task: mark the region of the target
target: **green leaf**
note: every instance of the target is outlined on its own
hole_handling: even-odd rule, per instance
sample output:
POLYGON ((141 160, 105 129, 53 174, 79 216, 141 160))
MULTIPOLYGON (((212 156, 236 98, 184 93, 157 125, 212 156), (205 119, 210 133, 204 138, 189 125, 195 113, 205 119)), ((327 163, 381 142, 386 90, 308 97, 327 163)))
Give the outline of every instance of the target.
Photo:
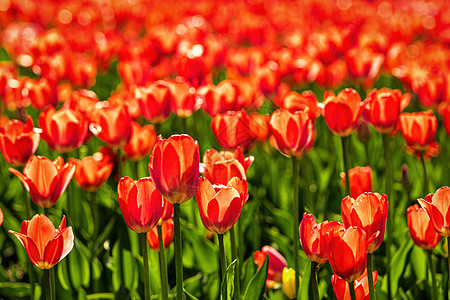
MULTIPOLYGON (((190 226, 187 224, 183 225, 183 229, 189 229, 189 234, 184 234, 183 237, 185 241, 190 243, 191 249, 194 254, 195 262, 195 267, 199 269, 203 272, 209 274, 218 272, 219 268, 219 262, 217 258, 218 256, 218 251, 216 246, 211 242, 205 238, 199 233, 195 227, 190 226)), ((183 251, 183 256, 185 254, 183 251)))
POLYGON ((89 300, 102 300, 111 299, 111 300, 115 299, 115 294, 113 293, 96 293, 94 294, 90 294, 86 296, 86 299, 89 300))
POLYGON ((189 295, 192 295, 198 298, 202 296, 202 284, 203 278, 202 274, 198 274, 185 280, 184 281, 184 285, 185 293, 189 293, 189 295))
POLYGON ((75 240, 74 246, 71 252, 68 256, 69 268, 69 273, 71 282, 73 287, 77 290, 81 288, 81 286, 88 287, 90 279, 90 267, 89 262, 82 248, 85 247, 77 240, 75 240))
POLYGON ((414 244, 411 239, 406 239, 402 245, 397 251, 394 255, 392 259, 390 264, 391 272, 391 288, 393 295, 391 296, 395 296, 396 290, 397 292, 399 280, 404 272, 405 267, 406 265, 407 257, 410 251, 414 244))
POLYGON ((69 291, 71 288, 69 275, 67 265, 68 258, 64 259, 57 264, 57 272, 60 285, 62 286, 64 290, 69 291))
POLYGON ((424 280, 426 279, 427 269, 427 255, 423 249, 419 247, 413 247, 412 251, 411 252, 411 257, 410 261, 413 262, 411 265, 417 280, 424 280))
POLYGON ((0 285, 0 296, 5 296, 8 298, 25 297, 29 297, 31 289, 30 290, 30 285, 27 283, 19 283, 1 282, 0 285))
POLYGON ((255 274, 257 269, 257 264, 254 263, 254 260, 253 256, 251 256, 246 260, 245 260, 242 268, 241 281, 243 287, 247 287, 249 283, 255 274))
POLYGON ((269 261, 268 256, 267 254, 263 265, 256 273, 250 281, 247 287, 246 287, 243 299, 247 300, 261 299, 262 295, 264 291, 265 283, 267 278, 268 270, 268 265, 269 261))
POLYGON ((298 288, 297 295, 298 295, 297 299, 309 299, 309 290, 311 274, 311 263, 308 259, 308 261, 305 265, 301 282, 301 284, 299 284, 299 290, 298 288))
POLYGON ((226 272, 226 276, 227 282, 222 281, 221 284, 221 289, 225 283, 226 285, 227 283, 227 299, 229 300, 233 298, 234 290, 234 284, 235 268, 237 261, 237 259, 236 259, 231 262, 231 263, 227 268, 226 272))

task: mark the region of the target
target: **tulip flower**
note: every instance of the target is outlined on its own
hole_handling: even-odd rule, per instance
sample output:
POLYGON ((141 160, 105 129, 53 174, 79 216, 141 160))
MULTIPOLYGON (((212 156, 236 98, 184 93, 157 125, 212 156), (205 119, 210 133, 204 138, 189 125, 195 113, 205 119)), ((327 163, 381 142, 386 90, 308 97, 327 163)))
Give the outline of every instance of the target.
POLYGON ((104 155, 100 152, 98 152, 93 155, 85 157, 81 160, 75 161, 76 167, 74 175, 74 179, 81 189, 92 192, 98 190, 108 179, 113 169, 114 163, 108 155, 104 155))
POLYGON ((287 263, 284 257, 276 250, 272 247, 267 245, 260 250, 262 251, 258 250, 254 253, 254 260, 257 265, 259 270, 264 263, 267 254, 269 259, 268 273, 266 283, 267 288, 272 288, 277 282, 281 282, 282 278, 283 270, 287 267, 287 263))
POLYGON ((450 103, 448 102, 446 102, 439 106, 439 113, 441 114, 443 121, 443 125, 446 131, 448 136, 450 136, 450 103))
POLYGON ((167 139, 163 139, 160 135, 157 141, 150 156, 149 171, 158 190, 163 196, 166 199, 173 204, 180 204, 192 198, 197 188, 199 173, 199 153, 198 142, 187 135, 173 135, 167 139))
POLYGON ((269 122, 270 122, 270 117, 269 115, 261 114, 254 112, 253 112, 249 114, 249 121, 251 135, 258 141, 260 142, 264 142, 270 135, 271 134, 269 122))
POLYGON ((277 109, 272 115, 270 121, 270 127, 276 142, 276 146, 279 151, 285 155, 299 157, 311 150, 314 144, 316 134, 314 128, 314 121, 311 119, 306 111, 297 111, 293 113, 283 109, 277 109))
POLYGON ((317 117, 321 115, 322 111, 321 105, 317 101, 315 94, 311 91, 305 91, 300 94, 294 91, 289 91, 284 97, 281 104, 283 108, 292 112, 299 111, 297 110, 307 111, 309 116, 313 120, 317 118, 317 117))
POLYGON ((37 214, 30 220, 22 221, 20 233, 9 230, 9 232, 14 234, 19 240, 25 248, 32 263, 40 269, 50 269, 65 257, 72 250, 74 242, 74 235, 70 226, 66 228, 66 219, 64 215, 58 229, 57 230, 47 216, 37 214))
POLYGON ((255 138, 250 129, 250 119, 248 115, 245 111, 229 111, 223 114, 218 114, 213 117, 211 121, 211 129, 219 143, 224 149, 234 149, 240 146, 245 152, 250 148, 251 144, 255 138))
POLYGON ((50 106, 56 107, 58 103, 58 100, 56 96, 56 86, 55 81, 45 77, 41 77, 43 78, 37 79, 25 78, 23 87, 27 92, 27 96, 30 100, 32 106, 39 110, 42 110, 50 106))
POLYGON ((200 178, 196 196, 198 203, 201 219, 203 224, 208 230, 217 234, 223 234, 231 229, 238 219, 244 205, 248 197, 248 189, 246 180, 241 180, 235 177, 234 177, 228 182, 227 186, 221 185, 212 185, 207 178, 200 178))
POLYGON ((119 182, 117 189, 118 198, 120 207, 125 220, 129 228, 138 233, 147 233, 158 223, 163 211, 163 198, 156 188, 151 177, 146 177, 135 181, 129 177, 123 177, 119 182))
POLYGON ((324 98, 322 114, 330 130, 335 134, 342 137, 349 136, 356 127, 357 127, 359 118, 363 112, 364 108, 364 104, 359 95, 355 90, 348 88, 340 92, 337 96, 330 92, 326 92, 324 98))
POLYGON ((417 203, 412 206, 408 207, 406 215, 410 235, 415 244, 420 247, 426 250, 430 250, 434 249, 441 239, 441 235, 436 232, 433 226, 426 210, 418 205, 417 203))
POLYGON ((75 171, 75 165, 73 161, 65 162, 60 156, 53 162, 46 157, 38 156, 32 156, 24 167, 23 174, 13 168, 9 168, 9 171, 18 177, 26 189, 30 194, 31 198, 36 205, 46 208, 53 206, 69 184, 75 171))
POLYGON ((186 118, 190 116, 200 107, 195 98, 195 91, 197 90, 188 83, 184 81, 168 81, 168 86, 170 90, 171 94, 170 101, 170 107, 172 112, 178 116, 182 118, 186 118))
MULTIPOLYGON (((167 249, 173 241, 174 235, 174 229, 173 231, 174 226, 173 221, 174 220, 170 219, 162 225, 161 226, 163 245, 164 243, 164 248, 167 249)), ((158 252, 160 251, 159 242, 158 230, 156 226, 154 228, 147 233, 147 240, 150 247, 154 250, 158 252)))
POLYGON ((363 114, 363 118, 368 122, 372 124, 376 130, 382 133, 390 133, 395 132, 398 128, 400 114, 408 105, 412 95, 408 93, 402 94, 400 90, 392 90, 387 88, 383 88, 379 90, 373 89, 368 95, 365 101, 366 105, 363 114))
POLYGON ((403 136, 405 140, 407 146, 418 152, 424 152, 430 144, 434 143, 435 134, 437 127, 437 120, 432 111, 430 110, 426 112, 408 113, 402 113, 400 116, 400 128, 403 136))
POLYGON ((107 101, 101 101, 96 104, 93 114, 93 123, 90 124, 90 129, 92 133, 113 148, 122 148, 127 144, 131 136, 132 126, 131 118, 126 107, 118 107, 110 106, 107 101))
POLYGON ((336 274, 348 282, 352 283, 354 281, 365 272, 367 261, 367 254, 368 244, 366 236, 367 236, 366 232, 362 229, 356 226, 352 226, 344 230, 340 230, 338 234, 331 239, 328 247, 327 256, 335 274, 336 274))
MULTIPOLYGON (((332 284, 333 286, 333 290, 338 300, 350 300, 351 298, 350 294, 349 283, 340 277, 338 275, 334 274, 331 279, 332 284)), ((361 276, 354 281, 355 298, 359 300, 370 300, 369 293, 369 288, 367 272, 366 270, 361 276)), ((375 287, 377 280, 377 273, 375 270, 372 274, 373 278, 373 283, 375 287)))
POLYGON ((39 115, 39 125, 42 130, 41 136, 51 148, 58 152, 67 153, 81 146, 87 137, 88 129, 88 118, 86 114, 79 111, 68 109, 64 109, 56 111, 54 107, 49 107, 39 115))
POLYGON ((436 232, 445 237, 450 237, 450 213, 448 213, 450 210, 450 187, 446 186, 440 188, 433 194, 429 194, 423 199, 418 199, 419 204, 425 209, 429 216, 432 224, 436 232))
POLYGON ((130 159, 134 161, 138 161, 145 157, 149 155, 156 141, 156 134, 155 130, 153 126, 149 124, 141 127, 137 122, 132 122, 132 130, 131 137, 127 144, 125 145, 124 150, 125 155, 130 159))
MULTIPOLYGON (((365 192, 373 192, 372 174, 372 170, 370 166, 364 167, 357 167, 353 168, 348 171, 350 179, 350 193, 351 197, 355 199, 360 195, 365 192)), ((346 183, 345 173, 341 173, 342 183, 344 187, 346 183)))
POLYGON ((368 246, 368 253, 373 253, 382 243, 384 236, 386 222, 388 213, 389 205, 387 196, 385 194, 381 195, 377 193, 366 192, 353 199, 352 197, 346 196, 341 203, 341 211, 344 225, 347 229, 352 226, 356 226, 362 229, 366 232, 366 237, 372 241, 368 246))
POLYGON ((237 177, 240 179, 247 179, 246 172, 254 160, 253 155, 245 158, 239 146, 234 152, 228 151, 218 151, 214 149, 210 149, 206 151, 203 157, 203 162, 200 166, 202 175, 212 183, 226 185, 233 177, 237 177))
POLYGON ((164 198, 163 204, 164 208, 160 218, 157 224, 159 226, 163 225, 164 223, 173 218, 174 212, 173 206, 170 202, 165 199, 164 198))
POLYGON ((171 93, 169 88, 167 82, 163 81, 158 81, 144 87, 140 87, 135 90, 135 96, 139 103, 143 116, 149 121, 153 123, 160 123, 167 119, 170 114, 170 103, 171 93))
POLYGON ((14 166, 23 166, 35 152, 39 144, 40 137, 39 133, 35 131, 33 121, 29 115, 25 124, 18 120, 9 120, 4 126, 0 126, 0 149, 6 161, 14 166))
POLYGON ((286 266, 283 270, 282 275, 283 290, 284 290, 286 296, 290 299, 296 299, 295 282, 295 271, 291 268, 287 268, 286 266))
POLYGON ((216 86, 212 85, 213 84, 203 86, 198 89, 196 96, 202 104, 202 109, 208 114, 213 117, 218 114, 223 114, 227 111, 233 111, 238 109, 238 101, 240 93, 239 87, 236 81, 229 80, 224 80, 216 86))
POLYGON ((4 217, 2 210, 0 208, 0 227, 2 225, 4 217))

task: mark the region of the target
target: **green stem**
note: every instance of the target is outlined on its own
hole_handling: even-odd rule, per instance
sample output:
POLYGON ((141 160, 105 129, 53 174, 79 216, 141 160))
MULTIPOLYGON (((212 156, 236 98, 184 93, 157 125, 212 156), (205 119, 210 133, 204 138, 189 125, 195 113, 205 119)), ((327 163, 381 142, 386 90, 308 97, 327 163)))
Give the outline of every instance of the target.
POLYGON ((191 202, 191 212, 193 220, 192 224, 196 226, 197 228, 201 228, 200 227, 198 223, 198 220, 196 216, 196 211, 197 205, 195 197, 194 196, 191 202))
POLYGON ((294 251, 294 260, 295 282, 295 290, 298 291, 299 283, 299 277, 298 279, 299 271, 299 260, 298 256, 299 248, 299 207, 298 184, 298 163, 296 157, 292 157, 293 175, 293 214, 294 220, 293 225, 293 229, 294 237, 293 235, 294 251))
POLYGON ((232 259, 233 261, 236 260, 235 272, 234 281, 235 288, 234 295, 234 299, 240 299, 240 268, 239 264, 240 265, 237 252, 236 239, 234 228, 234 225, 230 230, 231 245, 232 259))
POLYGON ((174 210, 174 236, 175 256, 176 278, 177 300, 183 300, 183 278, 182 255, 181 235, 180 218, 180 204, 176 203, 173 204, 174 210))
POLYGON ((315 262, 311 261, 311 282, 313 294, 313 299, 315 300, 319 300, 319 295, 317 278, 317 274, 318 264, 315 262))
POLYGON ((134 169, 134 173, 136 180, 140 178, 139 173, 139 161, 131 161, 132 165, 133 163, 134 169))
POLYGON ((146 235, 148 234, 144 233, 140 233, 141 245, 142 253, 143 257, 144 273, 144 286, 145 300, 150 300, 150 281, 149 268, 148 251, 146 235))
POLYGON ((388 264, 387 266, 388 294, 388 299, 392 299, 391 281, 390 274, 391 251, 392 237, 392 211, 395 206, 394 202, 394 198, 392 194, 392 176, 391 163, 390 140, 391 137, 387 134, 383 134, 383 141, 385 164, 385 192, 390 199, 390 203, 388 211, 387 222, 387 239, 386 252, 388 264))
POLYGON ((224 245, 223 238, 223 234, 218 234, 219 247, 220 255, 221 276, 221 295, 220 299, 225 300, 227 299, 227 293, 226 264, 225 250, 224 245))
POLYGON ((424 180, 423 181, 423 195, 424 197, 428 194, 429 190, 429 185, 427 173, 426 166, 424 158, 423 152, 421 152, 420 155, 421 162, 422 164, 424 180))
POLYGON ((168 283, 167 266, 165 254, 165 249, 163 240, 162 229, 160 225, 157 225, 158 236, 159 244, 159 254, 160 262, 161 280, 162 288, 161 293, 161 297, 163 300, 167 300, 168 298, 168 283))
MULTIPOLYGON (((27 264, 29 278, 31 290, 30 297, 32 299, 34 299, 35 283, 35 277, 33 267, 33 265, 30 260, 29 260, 27 264)), ((25 204, 27 217, 27 220, 31 220, 32 217, 32 213, 30 199, 28 196, 28 192, 24 187, 23 189, 23 196, 25 204)))
MULTIPOLYGON (((91 198, 90 200, 91 206, 92 211, 93 215, 94 230, 92 239, 93 245, 93 250, 95 250, 97 237, 99 228, 99 219, 97 199, 97 192, 90 192, 89 194, 91 198)), ((93 254, 94 256, 94 251, 93 254)))
POLYGON ((123 169, 122 158, 122 153, 120 149, 117 149, 117 171, 120 179, 121 178, 122 178, 123 169))
POLYGON ((356 300, 354 285, 354 281, 350 282, 348 282, 350 292, 351 300, 356 300))
POLYGON ((438 299, 437 298, 436 291, 437 293, 436 278, 435 269, 434 267, 432 255, 432 250, 426 250, 427 255, 428 265, 431 274, 432 288, 432 292, 431 290, 432 298, 434 300, 438 299))
POLYGON ((372 259, 372 255, 371 253, 367 253, 367 271, 369 287, 369 294, 370 300, 374 300, 376 299, 373 281, 373 276, 372 271, 373 273, 372 259))
POLYGON ((45 290, 46 300, 53 300, 52 289, 52 282, 51 278, 50 271, 49 269, 44 269, 44 274, 45 290))
POLYGON ((346 195, 350 195, 350 179, 348 174, 349 168, 348 149, 347 150, 348 144, 348 137, 341 137, 342 150, 343 158, 344 170, 346 178, 345 183, 346 181, 346 188, 345 193, 346 195))

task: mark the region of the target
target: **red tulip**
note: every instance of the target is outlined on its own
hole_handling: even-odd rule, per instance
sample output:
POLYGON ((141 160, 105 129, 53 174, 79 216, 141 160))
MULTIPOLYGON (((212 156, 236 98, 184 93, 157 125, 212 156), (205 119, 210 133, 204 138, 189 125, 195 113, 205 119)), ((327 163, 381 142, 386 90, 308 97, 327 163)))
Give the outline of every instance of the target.
POLYGON ((421 207, 417 204, 415 204, 407 209, 407 221, 410 235, 415 244, 420 247, 426 250, 430 250, 434 249, 441 239, 441 235, 437 233, 433 226, 431 221, 425 209, 421 207))
POLYGON ((34 153, 39 145, 40 135, 36 131, 35 133, 33 121, 29 115, 25 124, 18 120, 9 120, 4 127, 0 126, 0 149, 6 161, 14 166, 23 166, 34 153))
POLYGON ((203 110, 208 114, 213 117, 218 114, 223 114, 228 111, 235 111, 238 107, 238 102, 240 91, 237 82, 230 80, 224 80, 216 86, 212 85, 213 84, 201 86, 197 91, 197 97, 201 101, 203 110))
POLYGON ((124 148, 124 152, 128 158, 134 161, 138 161, 145 157, 149 155, 156 141, 156 133, 153 125, 148 124, 141 127, 137 122, 132 122, 132 131, 130 139, 124 148))
POLYGON ((408 105, 412 95, 408 93, 402 94, 400 90, 392 90, 387 88, 383 88, 379 90, 373 89, 368 95, 365 101, 366 105, 363 114, 363 118, 368 122, 372 124, 376 130, 382 133, 391 133, 398 129, 399 117, 401 113, 408 105))
POLYGON ((252 143, 255 138, 250 129, 250 119, 248 115, 245 111, 229 111, 223 114, 218 114, 213 117, 211 123, 211 128, 216 138, 221 146, 226 149, 234 149, 240 146, 245 151, 249 149, 252 143))
POLYGON ((313 120, 322 114, 322 110, 321 105, 317 101, 315 94, 311 91, 305 91, 300 94, 294 91, 289 91, 284 97, 281 104, 284 109, 294 112, 298 110, 307 111, 310 118, 313 120))
POLYGON ((434 143, 435 134, 437 127, 437 120, 433 114, 434 113, 430 110, 426 112, 408 113, 402 113, 400 116, 400 128, 403 136, 405 140, 407 146, 419 152, 425 151, 430 144, 434 143))
POLYGON ((388 213, 389 205, 387 196, 385 194, 381 195, 377 193, 365 192, 357 197, 356 200, 347 195, 341 202, 341 210, 343 222, 345 227, 348 228, 352 226, 356 226, 362 229, 366 232, 366 237, 371 241, 368 245, 367 253, 373 253, 382 243, 384 236, 386 222, 388 213))
POLYGON ((108 155, 104 155, 100 152, 96 152, 93 156, 89 156, 85 157, 82 160, 76 161, 75 160, 76 168, 74 175, 74 179, 81 189, 88 191, 95 191, 99 189, 108 179, 114 167, 114 163, 108 155))
POLYGON ((170 103, 171 93, 167 82, 163 81, 157 81, 151 84, 150 84, 145 87, 140 87, 135 90, 135 96, 138 101, 140 105, 141 111, 144 117, 148 120, 153 123, 160 123, 167 119, 170 114, 170 103))
POLYGON ((257 141, 262 142, 266 140, 270 135, 271 134, 269 122, 270 122, 270 115, 260 114, 256 112, 253 112, 249 114, 249 121, 250 129, 251 133, 257 141))
POLYGON ((30 194, 31 198, 36 205, 46 208, 53 206, 69 184, 75 171, 75 166, 74 162, 70 161, 64 164, 64 160, 59 156, 54 162, 45 157, 39 156, 32 156, 28 161, 24 167, 23 174, 13 168, 9 168, 9 171, 18 177, 30 194))
MULTIPOLYGON (((162 225, 161 226, 164 248, 167 249, 173 241, 174 235, 174 226, 173 219, 170 219, 162 225)), ((157 227, 155 226, 152 230, 147 233, 147 239, 148 243, 152 249, 158 252, 159 252, 159 237, 157 227)))
POLYGON ((209 182, 208 179, 202 177, 199 181, 196 197, 198 204, 202 222, 209 231, 219 234, 223 234, 230 230, 237 221, 244 205, 248 197, 248 189, 246 180, 241 180, 234 176, 228 183, 227 186, 223 185, 214 185, 209 182))
POLYGON ((253 155, 245 158, 239 146, 234 152, 228 151, 218 151, 214 149, 210 149, 206 151, 203 157, 203 164, 201 164, 201 174, 214 184, 221 184, 226 185, 233 177, 237 177, 240 179, 247 179, 246 172, 254 160, 253 155))
POLYGON ((2 225, 4 217, 2 210, 0 208, 0 227, 2 225))
POLYGON ((254 260, 257 265, 259 270, 264 263, 267 254, 269 259, 268 274, 266 284, 267 288, 272 288, 277 282, 281 282, 282 278, 282 273, 284 268, 287 267, 287 263, 284 257, 276 250, 270 246, 265 245, 260 252, 258 249, 254 254, 254 260))
POLYGON ((438 232, 441 236, 448 237, 450 236, 450 187, 444 186, 437 190, 434 194, 429 194, 423 199, 418 199, 419 204, 425 209, 429 216, 432 224, 436 232, 438 232))
MULTIPOLYGON (((352 198, 356 198, 360 195, 365 192, 373 192, 372 174, 372 170, 370 166, 363 167, 357 167, 353 168, 348 171, 350 179, 350 194, 352 198)), ((345 173, 341 173, 342 185, 345 187, 346 182, 345 173)))
POLYGON ((189 136, 184 134, 182 135, 173 135, 167 139, 163 139, 160 135, 157 141, 150 156, 149 171, 150 175, 153 179, 158 190, 163 196, 166 199, 173 204, 180 204, 188 200, 193 197, 197 188, 199 175, 199 151, 198 142, 189 136))
POLYGON ((197 90, 188 83, 184 81, 168 81, 168 86, 170 90, 171 94, 170 101, 170 105, 171 111, 179 117, 186 118, 192 115, 199 107, 195 97, 195 91, 197 90))
POLYGON ((448 136, 450 136, 450 102, 445 102, 445 104, 441 105, 439 109, 439 113, 441 114, 443 121, 443 125, 446 131, 448 136))
POLYGON ((131 136, 132 126, 131 119, 127 110, 126 107, 111 107, 107 101, 101 101, 95 106, 96 108, 93 114, 93 122, 90 126, 91 131, 98 137, 113 148, 122 148, 127 144, 131 136))
POLYGON ((80 90, 71 91, 67 98, 64 102, 64 108, 68 108, 86 113, 89 117, 89 119, 92 119, 95 109, 96 104, 100 101, 94 91, 83 89, 78 89, 80 90))
POLYGON ((148 177, 135 181, 129 177, 123 177, 119 182, 117 189, 119 204, 125 221, 129 228, 138 233, 147 233, 158 223, 163 211, 163 198, 156 188, 152 178, 148 177))
POLYGON ((161 216, 159 220, 157 225, 161 225, 168 221, 168 220, 172 219, 174 214, 174 210, 173 206, 170 202, 165 199, 164 198, 163 205, 163 211, 161 216))
POLYGON ((41 138, 45 140, 51 148, 58 152, 65 153, 72 151, 82 145, 86 138, 88 131, 88 118, 86 114, 79 111, 68 109, 64 109, 56 111, 54 107, 48 107, 45 112, 42 112, 39 116, 39 125, 42 130, 41 138))
POLYGON ((22 221, 20 233, 9 230, 9 232, 14 234, 19 240, 25 248, 32 263, 41 269, 50 269, 60 261, 72 250, 74 242, 74 237, 71 226, 66 227, 66 219, 64 215, 58 229, 57 230, 47 216, 37 214, 30 220, 22 221))
POLYGON ((305 111, 297 111, 293 113, 283 109, 277 109, 272 115, 270 121, 270 127, 276 142, 276 146, 279 151, 286 155, 299 157, 311 150, 314 144, 315 137, 314 122, 305 111))
POLYGON ((58 100, 56 96, 56 85, 54 81, 44 77, 38 79, 33 79, 27 78, 24 82, 24 88, 27 92, 27 96, 30 100, 32 106, 39 110, 42 110, 50 106, 54 107, 58 105, 58 100))
POLYGON ((319 264, 327 262, 328 258, 326 253, 327 249, 327 242, 323 236, 331 231, 333 228, 338 230, 342 228, 342 224, 335 221, 331 222, 327 221, 317 224, 312 214, 304 213, 303 218, 300 224, 299 231, 300 240, 303 250, 308 258, 313 261, 319 264))
MULTIPOLYGON (((331 279, 332 284, 333 286, 333 290, 338 300, 349 300, 351 299, 349 287, 349 283, 340 277, 338 275, 334 274, 331 279)), ((355 298, 359 300, 370 300, 369 293, 369 285, 367 273, 367 269, 361 276, 354 281, 355 298)), ((374 289, 377 281, 377 271, 373 271, 373 277, 374 289)))
POLYGON ((365 231, 357 226, 352 226, 344 230, 340 230, 330 241, 327 253, 328 259, 333 269, 334 273, 341 277, 348 282, 352 282, 360 276, 366 270, 367 260, 367 254, 368 245, 365 231))
POLYGON ((357 127, 359 118, 363 112, 364 108, 364 104, 356 91, 350 88, 342 90, 337 96, 330 92, 326 92, 324 98, 323 116, 329 128, 333 133, 342 137, 350 135, 355 128, 357 127))

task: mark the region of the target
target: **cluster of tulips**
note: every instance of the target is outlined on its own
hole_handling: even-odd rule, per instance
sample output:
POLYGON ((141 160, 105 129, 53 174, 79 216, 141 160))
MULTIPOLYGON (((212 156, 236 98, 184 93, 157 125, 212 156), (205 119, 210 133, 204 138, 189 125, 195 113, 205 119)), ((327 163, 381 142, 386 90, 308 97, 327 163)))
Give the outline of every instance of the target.
MULTIPOLYGON (((449 179, 450 91, 450 14, 446 0, 421 1, 363 0, 253 1, 91 1, 0 1, 0 225, 13 234, 0 234, 7 248, 0 256, 0 296, 15 298, 21 293, 12 283, 28 279, 27 294, 36 300, 44 291, 46 299, 70 298, 109 299, 145 298, 178 299, 275 299, 332 298, 331 286, 337 299, 346 300, 424 296, 437 300, 450 287, 450 196, 449 179), (412 242, 425 250, 429 273, 412 267, 420 283, 416 290, 400 294, 397 264, 405 265, 410 240, 398 247, 408 232, 395 229, 407 224, 412 242), (435 249, 443 236, 448 238, 444 251, 435 249), (423 185, 415 188, 410 177, 410 169, 416 170, 414 181, 423 185), (448 257, 448 271, 435 264, 448 257), (292 170, 287 165, 277 150, 292 161, 292 170), (15 176, 24 186, 15 190, 15 176), (25 262, 20 243, 30 258, 25 262), (406 215, 401 222, 394 215, 406 215), (442 161, 432 164, 440 154, 442 161), (405 146, 398 143, 401 134, 405 146), (58 229, 52 223, 61 220, 58 229), (124 221, 114 219, 122 214, 124 221)), ((414 255, 422 267, 423 252, 414 255)), ((413 275, 405 275, 410 285, 413 275)))

